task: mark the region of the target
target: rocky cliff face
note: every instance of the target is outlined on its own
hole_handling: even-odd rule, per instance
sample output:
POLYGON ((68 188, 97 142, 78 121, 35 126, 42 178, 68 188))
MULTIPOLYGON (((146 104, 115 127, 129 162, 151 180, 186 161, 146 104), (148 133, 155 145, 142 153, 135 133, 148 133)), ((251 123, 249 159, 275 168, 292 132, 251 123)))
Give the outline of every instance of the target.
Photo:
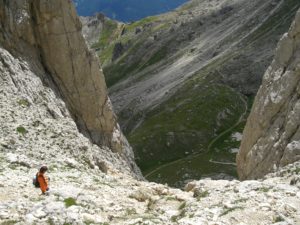
POLYGON ((298 11, 296 18, 291 27, 288 33, 283 36, 278 45, 275 58, 271 65, 266 72, 261 86, 256 97, 251 113, 248 119, 239 153, 237 157, 238 169, 239 175, 241 179, 248 179, 259 178, 271 171, 275 170, 279 167, 296 161, 300 159, 300 77, 300 11, 298 11))
POLYGON ((80 20, 82 24, 82 33, 85 39, 89 45, 93 46, 93 44, 99 41, 99 34, 103 29, 105 21, 107 18, 101 13, 97 13, 95 16, 91 17, 80 17, 80 20))
MULTIPOLYGON (((86 45, 81 33, 81 24, 77 16, 72 2, 63 0, 51 1, 40 0, 36 1, 10 1, 0 0, 0 36, 2 72, 1 79, 15 91, 17 96, 20 91, 29 103, 35 103, 38 94, 33 86, 34 82, 22 75, 22 71, 36 77, 31 79, 41 79, 44 85, 48 86, 54 91, 50 97, 62 98, 66 104, 68 110, 75 121, 78 129, 94 143, 104 148, 108 148, 119 155, 120 159, 127 163, 128 168, 138 171, 133 160, 133 154, 117 123, 110 101, 107 95, 105 80, 99 66, 98 60, 86 45)), ((57 110, 48 109, 49 113, 53 118, 68 117, 68 113, 59 113, 67 109, 57 110)), ((41 115, 39 120, 43 120, 41 115)))

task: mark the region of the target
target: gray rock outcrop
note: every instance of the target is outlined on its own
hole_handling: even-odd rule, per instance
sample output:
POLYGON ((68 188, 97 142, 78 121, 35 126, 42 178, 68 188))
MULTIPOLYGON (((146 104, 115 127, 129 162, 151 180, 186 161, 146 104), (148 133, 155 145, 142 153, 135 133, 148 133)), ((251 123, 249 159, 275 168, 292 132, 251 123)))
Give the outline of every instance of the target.
POLYGON ((300 160, 300 11, 298 11, 295 19, 288 33, 284 34, 278 45, 275 57, 271 65, 265 73, 262 84, 259 90, 245 128, 240 150, 237 157, 238 172, 241 179, 248 179, 259 178, 270 172, 295 161, 300 160))
MULTIPOLYGON (((53 1, 39 0, 14 0, 10 1, 0 0, 0 44, 2 52, 0 59, 4 66, 9 65, 3 68, 5 70, 9 68, 7 72, 11 75, 11 80, 17 83, 20 79, 13 66, 12 67, 5 56, 10 54, 14 59, 21 59, 28 64, 29 70, 41 79, 45 85, 50 86, 55 92, 57 96, 63 99, 80 132, 82 133, 94 143, 102 147, 107 147, 112 151, 118 154, 128 165, 134 172, 139 173, 133 159, 133 154, 129 145, 122 133, 116 120, 107 92, 105 81, 97 59, 93 53, 87 47, 81 33, 81 24, 74 8, 72 1, 58 0, 53 1)), ((27 89, 28 95, 30 95, 31 83, 19 82, 19 89, 23 88, 27 89)), ((5 77, 5 72, 0 75, 5 77)))
POLYGON ((95 16, 91 17, 80 17, 80 20, 82 24, 82 33, 85 39, 89 45, 92 45, 99 41, 99 35, 102 30, 103 30, 103 26, 105 19, 104 15, 100 13, 95 16))

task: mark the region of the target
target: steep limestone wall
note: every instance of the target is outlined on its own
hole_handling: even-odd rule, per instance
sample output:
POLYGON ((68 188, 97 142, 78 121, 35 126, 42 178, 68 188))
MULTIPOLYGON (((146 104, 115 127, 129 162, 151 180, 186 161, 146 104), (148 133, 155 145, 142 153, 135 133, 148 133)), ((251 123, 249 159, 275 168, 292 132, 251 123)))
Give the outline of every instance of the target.
MULTIPOLYGON (((94 143, 102 147, 107 147, 121 156, 122 160, 125 160, 131 169, 139 173, 133 159, 133 154, 129 145, 122 133, 116 120, 107 92, 105 81, 97 59, 93 53, 87 47, 81 33, 81 24, 74 8, 72 1, 68 0, 56 0, 52 1, 42 0, 0 0, 0 46, 15 57, 20 58, 29 63, 32 71, 43 80, 44 84, 51 87, 56 93, 56 95, 61 96, 65 102, 80 131, 94 143)), ((6 59, 1 59, 4 63, 6 59)))
POLYGON ((269 172, 288 164, 300 160, 300 11, 298 11, 295 19, 288 33, 283 36, 278 45, 275 57, 271 65, 266 72, 264 76, 263 82, 256 97, 252 110, 247 122, 242 141, 240 151, 237 157, 238 172, 241 179, 247 179, 260 178, 269 172))

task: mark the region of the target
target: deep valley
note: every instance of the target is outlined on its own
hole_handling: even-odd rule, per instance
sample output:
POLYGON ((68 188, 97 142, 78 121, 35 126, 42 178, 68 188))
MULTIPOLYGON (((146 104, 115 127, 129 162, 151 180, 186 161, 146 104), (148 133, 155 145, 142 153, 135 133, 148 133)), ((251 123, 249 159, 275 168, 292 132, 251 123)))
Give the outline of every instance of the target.
POLYGON ((263 74, 272 60, 276 43, 287 29, 300 5, 298 0, 281 0, 259 1, 201 1, 194 0, 184 5, 173 12, 146 18, 130 24, 125 24, 105 18, 100 21, 95 17, 85 21, 84 29, 95 20, 94 25, 90 25, 89 31, 93 29, 95 33, 84 32, 92 47, 98 52, 109 89, 110 95, 121 126, 133 147, 138 165, 148 179, 181 187, 186 181, 203 177, 225 177, 229 179, 236 177, 235 157, 241 141, 232 138, 236 133, 241 134, 255 95, 260 85, 263 74), (218 163, 212 163, 216 157, 218 163))

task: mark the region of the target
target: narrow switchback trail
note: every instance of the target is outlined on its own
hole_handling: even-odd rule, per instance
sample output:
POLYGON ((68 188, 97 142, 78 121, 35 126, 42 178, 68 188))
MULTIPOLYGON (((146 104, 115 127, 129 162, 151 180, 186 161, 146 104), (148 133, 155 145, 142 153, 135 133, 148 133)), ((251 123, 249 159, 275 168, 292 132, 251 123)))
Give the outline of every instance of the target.
POLYGON ((217 152, 215 147, 213 148, 216 143, 226 136, 232 133, 236 129, 245 121, 248 110, 248 102, 246 101, 244 96, 240 95, 241 100, 244 104, 244 110, 236 122, 236 123, 221 133, 212 140, 207 147, 207 151, 192 155, 189 155, 183 158, 161 165, 153 170, 144 175, 146 179, 153 180, 158 182, 163 180, 167 183, 177 185, 184 183, 185 178, 189 178, 196 179, 196 177, 200 178, 204 176, 215 176, 219 174, 227 174, 231 176, 235 174, 235 168, 236 164, 229 159, 228 152, 217 152), (217 155, 220 155, 225 160, 214 160, 213 157, 217 155), (231 167, 224 170, 225 165, 226 166, 231 167), (179 177, 181 173, 183 176, 179 177), (193 173, 193 175, 187 173, 193 173), (170 171, 172 175, 170 176, 170 171))

